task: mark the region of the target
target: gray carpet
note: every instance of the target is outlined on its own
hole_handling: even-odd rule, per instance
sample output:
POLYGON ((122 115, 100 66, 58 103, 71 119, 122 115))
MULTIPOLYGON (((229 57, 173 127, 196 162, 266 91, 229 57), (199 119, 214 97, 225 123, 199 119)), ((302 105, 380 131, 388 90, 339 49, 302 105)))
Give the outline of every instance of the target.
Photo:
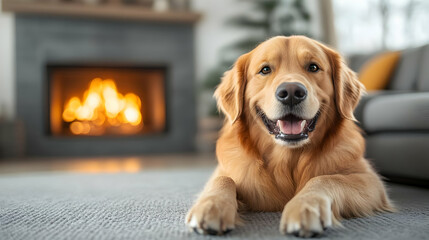
MULTIPOLYGON (((85 174, 56 172, 32 174, 14 174, 0 176, 0 239, 161 239, 291 239, 296 237, 279 235, 278 229, 280 213, 252 213, 244 215, 246 223, 225 237, 201 236, 188 232, 184 224, 184 215, 192 203, 195 195, 200 191, 212 171, 208 167, 190 170, 182 169, 157 171, 149 170, 134 174, 85 174)), ((328 230, 321 238, 328 239, 429 239, 429 190, 390 184, 391 196, 400 208, 400 213, 383 214, 372 217, 343 221, 344 228, 328 230)))

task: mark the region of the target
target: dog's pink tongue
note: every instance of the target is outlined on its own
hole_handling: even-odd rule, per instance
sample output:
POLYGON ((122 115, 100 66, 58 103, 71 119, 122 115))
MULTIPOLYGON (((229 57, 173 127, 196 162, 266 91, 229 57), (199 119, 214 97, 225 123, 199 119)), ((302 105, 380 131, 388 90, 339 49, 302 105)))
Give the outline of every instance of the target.
POLYGON ((302 131, 302 123, 304 120, 295 121, 279 120, 278 119, 277 124, 282 132, 285 134, 300 134, 302 131))

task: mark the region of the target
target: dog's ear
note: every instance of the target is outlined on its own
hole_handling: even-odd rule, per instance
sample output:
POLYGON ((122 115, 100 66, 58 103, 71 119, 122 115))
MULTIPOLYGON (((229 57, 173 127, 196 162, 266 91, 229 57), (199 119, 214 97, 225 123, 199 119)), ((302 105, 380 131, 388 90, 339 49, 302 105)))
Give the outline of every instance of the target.
POLYGON ((344 59, 340 55, 339 53, 326 47, 325 48, 330 60, 332 72, 332 79, 334 88, 335 96, 335 102, 337 110, 341 117, 347 119, 354 121, 357 121, 354 116, 353 112, 359 101, 361 97, 361 95, 365 93, 365 88, 358 78, 356 73, 349 68, 345 63, 344 59))
POLYGON ((214 94, 217 101, 218 109, 224 113, 232 125, 240 116, 243 110, 244 98, 244 93, 246 82, 246 72, 247 60, 250 53, 247 53, 238 58, 234 65, 232 69, 226 72, 223 77, 221 82, 217 88, 214 94))

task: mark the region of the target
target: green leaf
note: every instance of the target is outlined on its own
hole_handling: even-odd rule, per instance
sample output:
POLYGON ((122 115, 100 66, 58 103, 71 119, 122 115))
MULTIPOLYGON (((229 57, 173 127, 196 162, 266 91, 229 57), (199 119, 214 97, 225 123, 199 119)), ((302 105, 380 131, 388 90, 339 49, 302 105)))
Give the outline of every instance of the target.
POLYGON ((262 19, 254 19, 247 16, 236 16, 238 17, 234 17, 227 21, 226 22, 227 25, 230 26, 242 27, 255 28, 267 28, 267 27, 269 24, 270 23, 262 19))
POLYGON ((265 13, 272 13, 281 2, 280 0, 263 0, 261 1, 255 1, 256 6, 255 7, 254 9, 258 10, 262 10, 265 13))

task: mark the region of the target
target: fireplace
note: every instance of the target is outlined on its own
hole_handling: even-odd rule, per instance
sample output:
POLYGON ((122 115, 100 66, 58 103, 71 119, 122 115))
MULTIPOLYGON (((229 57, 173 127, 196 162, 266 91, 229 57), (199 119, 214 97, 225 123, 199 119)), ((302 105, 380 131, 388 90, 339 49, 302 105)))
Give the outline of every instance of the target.
POLYGON ((166 129, 166 113, 165 86, 166 68, 141 66, 137 67, 121 66, 79 66, 71 65, 67 66, 49 65, 47 69, 49 100, 49 121, 48 134, 59 137, 88 136, 92 137, 107 136, 126 136, 163 133, 166 129))
POLYGON ((196 120, 196 106, 194 82, 194 29, 192 24, 142 22, 34 16, 28 15, 16 15, 15 21, 16 55, 16 79, 17 117, 22 120, 25 130, 26 156, 106 156, 190 152, 195 150, 196 120))

